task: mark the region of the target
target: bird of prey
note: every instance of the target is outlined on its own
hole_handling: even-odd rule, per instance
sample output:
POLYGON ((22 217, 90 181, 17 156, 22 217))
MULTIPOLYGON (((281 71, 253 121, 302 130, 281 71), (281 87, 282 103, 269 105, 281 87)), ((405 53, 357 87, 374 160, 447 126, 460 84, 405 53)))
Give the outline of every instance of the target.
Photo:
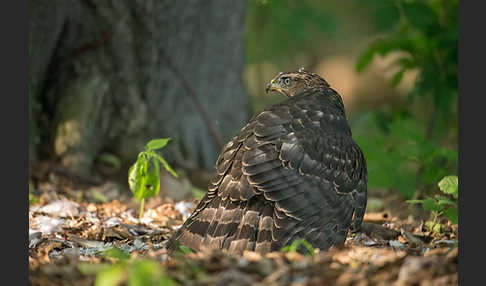
POLYGON ((216 171, 209 184, 208 191, 182 226, 170 239, 167 246, 170 253, 180 244, 196 251, 206 247, 223 249, 233 254, 240 254, 245 250, 265 253, 278 250, 298 239, 305 239, 316 248, 325 251, 335 244, 343 244, 350 228, 355 232, 360 228, 366 208, 367 196, 367 171, 365 158, 359 146, 353 140, 341 97, 321 76, 301 69, 294 72, 279 73, 266 87, 266 92, 274 91, 289 97, 282 102, 270 106, 254 116, 222 149, 216 163, 216 171))

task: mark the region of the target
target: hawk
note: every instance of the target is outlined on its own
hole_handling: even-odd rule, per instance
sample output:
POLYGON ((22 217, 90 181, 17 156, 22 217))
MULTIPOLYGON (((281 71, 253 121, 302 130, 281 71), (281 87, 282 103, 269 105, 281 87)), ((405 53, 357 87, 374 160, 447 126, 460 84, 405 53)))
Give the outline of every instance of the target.
POLYGON ((262 253, 275 251, 299 238, 305 239, 315 247, 325 251, 335 244, 343 244, 350 229, 356 230, 360 228, 366 208, 367 196, 367 171, 365 158, 359 146, 353 140, 346 116, 343 102, 339 94, 319 75, 301 69, 295 72, 279 73, 266 87, 266 92, 275 91, 289 97, 282 102, 268 107, 251 119, 222 149, 216 163, 216 171, 209 184, 208 191, 182 226, 170 239, 167 246, 170 253, 179 243, 197 252, 202 246, 223 249, 234 254, 241 254, 245 249, 262 253))

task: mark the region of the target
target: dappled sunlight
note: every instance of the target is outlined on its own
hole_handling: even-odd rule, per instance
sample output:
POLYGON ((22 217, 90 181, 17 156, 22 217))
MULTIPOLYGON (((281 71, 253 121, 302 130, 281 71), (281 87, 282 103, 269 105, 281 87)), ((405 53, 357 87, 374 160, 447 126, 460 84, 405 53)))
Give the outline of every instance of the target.
POLYGON ((296 1, 251 0, 247 1, 192 1, 190 6, 178 1, 124 1, 56 2, 55 9, 32 1, 29 56, 33 55, 29 81, 29 241, 28 246, 29 284, 37 285, 457 285, 459 252, 458 177, 457 0, 329 1, 308 0, 296 1), (322 78, 340 95, 330 90, 322 78))

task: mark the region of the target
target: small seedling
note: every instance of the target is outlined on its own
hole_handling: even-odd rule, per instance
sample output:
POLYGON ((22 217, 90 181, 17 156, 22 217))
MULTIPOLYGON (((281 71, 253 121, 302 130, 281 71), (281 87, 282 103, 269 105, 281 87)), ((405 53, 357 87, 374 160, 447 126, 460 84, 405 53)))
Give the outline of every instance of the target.
POLYGON ((127 285, 131 286, 140 285, 176 285, 176 283, 166 275, 160 264, 153 260, 138 258, 131 258, 130 255, 117 248, 111 248, 103 252, 103 256, 116 259, 117 261, 113 263, 104 263, 94 264, 86 262, 83 262, 78 265, 79 270, 84 274, 95 274, 96 276, 94 286, 100 285, 104 286, 111 285, 127 285))
POLYGON ((102 254, 105 257, 114 258, 122 261, 127 260, 130 258, 130 255, 127 253, 118 248, 114 247, 112 247, 103 251, 102 254))
POLYGON ((142 218, 144 211, 144 203, 146 198, 153 197, 159 193, 160 185, 160 172, 159 161, 163 165, 165 169, 175 177, 178 177, 177 173, 172 169, 162 156, 156 153, 155 150, 163 148, 169 142, 170 138, 162 138, 160 139, 156 139, 149 141, 145 147, 145 151, 140 152, 135 163, 130 168, 128 174, 128 180, 129 186, 135 197, 141 203, 139 217, 142 218))
POLYGON ((292 244, 282 247, 281 250, 283 252, 295 252, 299 251, 305 255, 314 255, 314 248, 307 240, 303 239, 297 239, 292 242, 292 244))
POLYGON ((191 249, 183 245, 179 245, 178 247, 178 251, 184 255, 187 254, 192 253, 191 249))
POLYGON ((113 169, 118 170, 119 170, 121 166, 121 162, 119 158, 112 154, 106 153, 104 153, 100 155, 100 161, 107 165, 111 166, 113 169))
POLYGON ((408 200, 405 202, 414 204, 419 202, 425 210, 431 211, 434 217, 433 221, 426 223, 429 229, 435 232, 440 232, 440 230, 437 226, 436 221, 439 216, 443 215, 453 224, 458 224, 458 209, 457 205, 458 191, 458 176, 445 176, 438 184, 439 189, 446 195, 452 196, 452 198, 442 195, 437 195, 433 198, 431 197, 427 197, 422 200, 408 200))

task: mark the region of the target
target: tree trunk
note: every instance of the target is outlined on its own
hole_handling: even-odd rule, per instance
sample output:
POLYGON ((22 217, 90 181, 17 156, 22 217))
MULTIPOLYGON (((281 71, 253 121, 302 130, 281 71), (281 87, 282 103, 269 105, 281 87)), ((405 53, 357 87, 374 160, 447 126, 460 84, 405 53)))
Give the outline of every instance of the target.
POLYGON ((170 162, 208 168, 213 166, 221 147, 211 130, 226 141, 241 128, 248 118, 249 104, 242 78, 244 62, 244 23, 247 1, 228 1, 222 0, 202 1, 140 0, 136 1, 52 0, 31 0, 30 50, 30 106, 30 158, 35 161, 37 157, 57 158, 64 167, 81 176, 89 176, 97 157, 103 152, 109 152, 119 157, 125 167, 134 162, 138 153, 151 138, 170 137, 174 140, 161 152, 170 162), (200 100, 199 107, 193 96, 200 100))

